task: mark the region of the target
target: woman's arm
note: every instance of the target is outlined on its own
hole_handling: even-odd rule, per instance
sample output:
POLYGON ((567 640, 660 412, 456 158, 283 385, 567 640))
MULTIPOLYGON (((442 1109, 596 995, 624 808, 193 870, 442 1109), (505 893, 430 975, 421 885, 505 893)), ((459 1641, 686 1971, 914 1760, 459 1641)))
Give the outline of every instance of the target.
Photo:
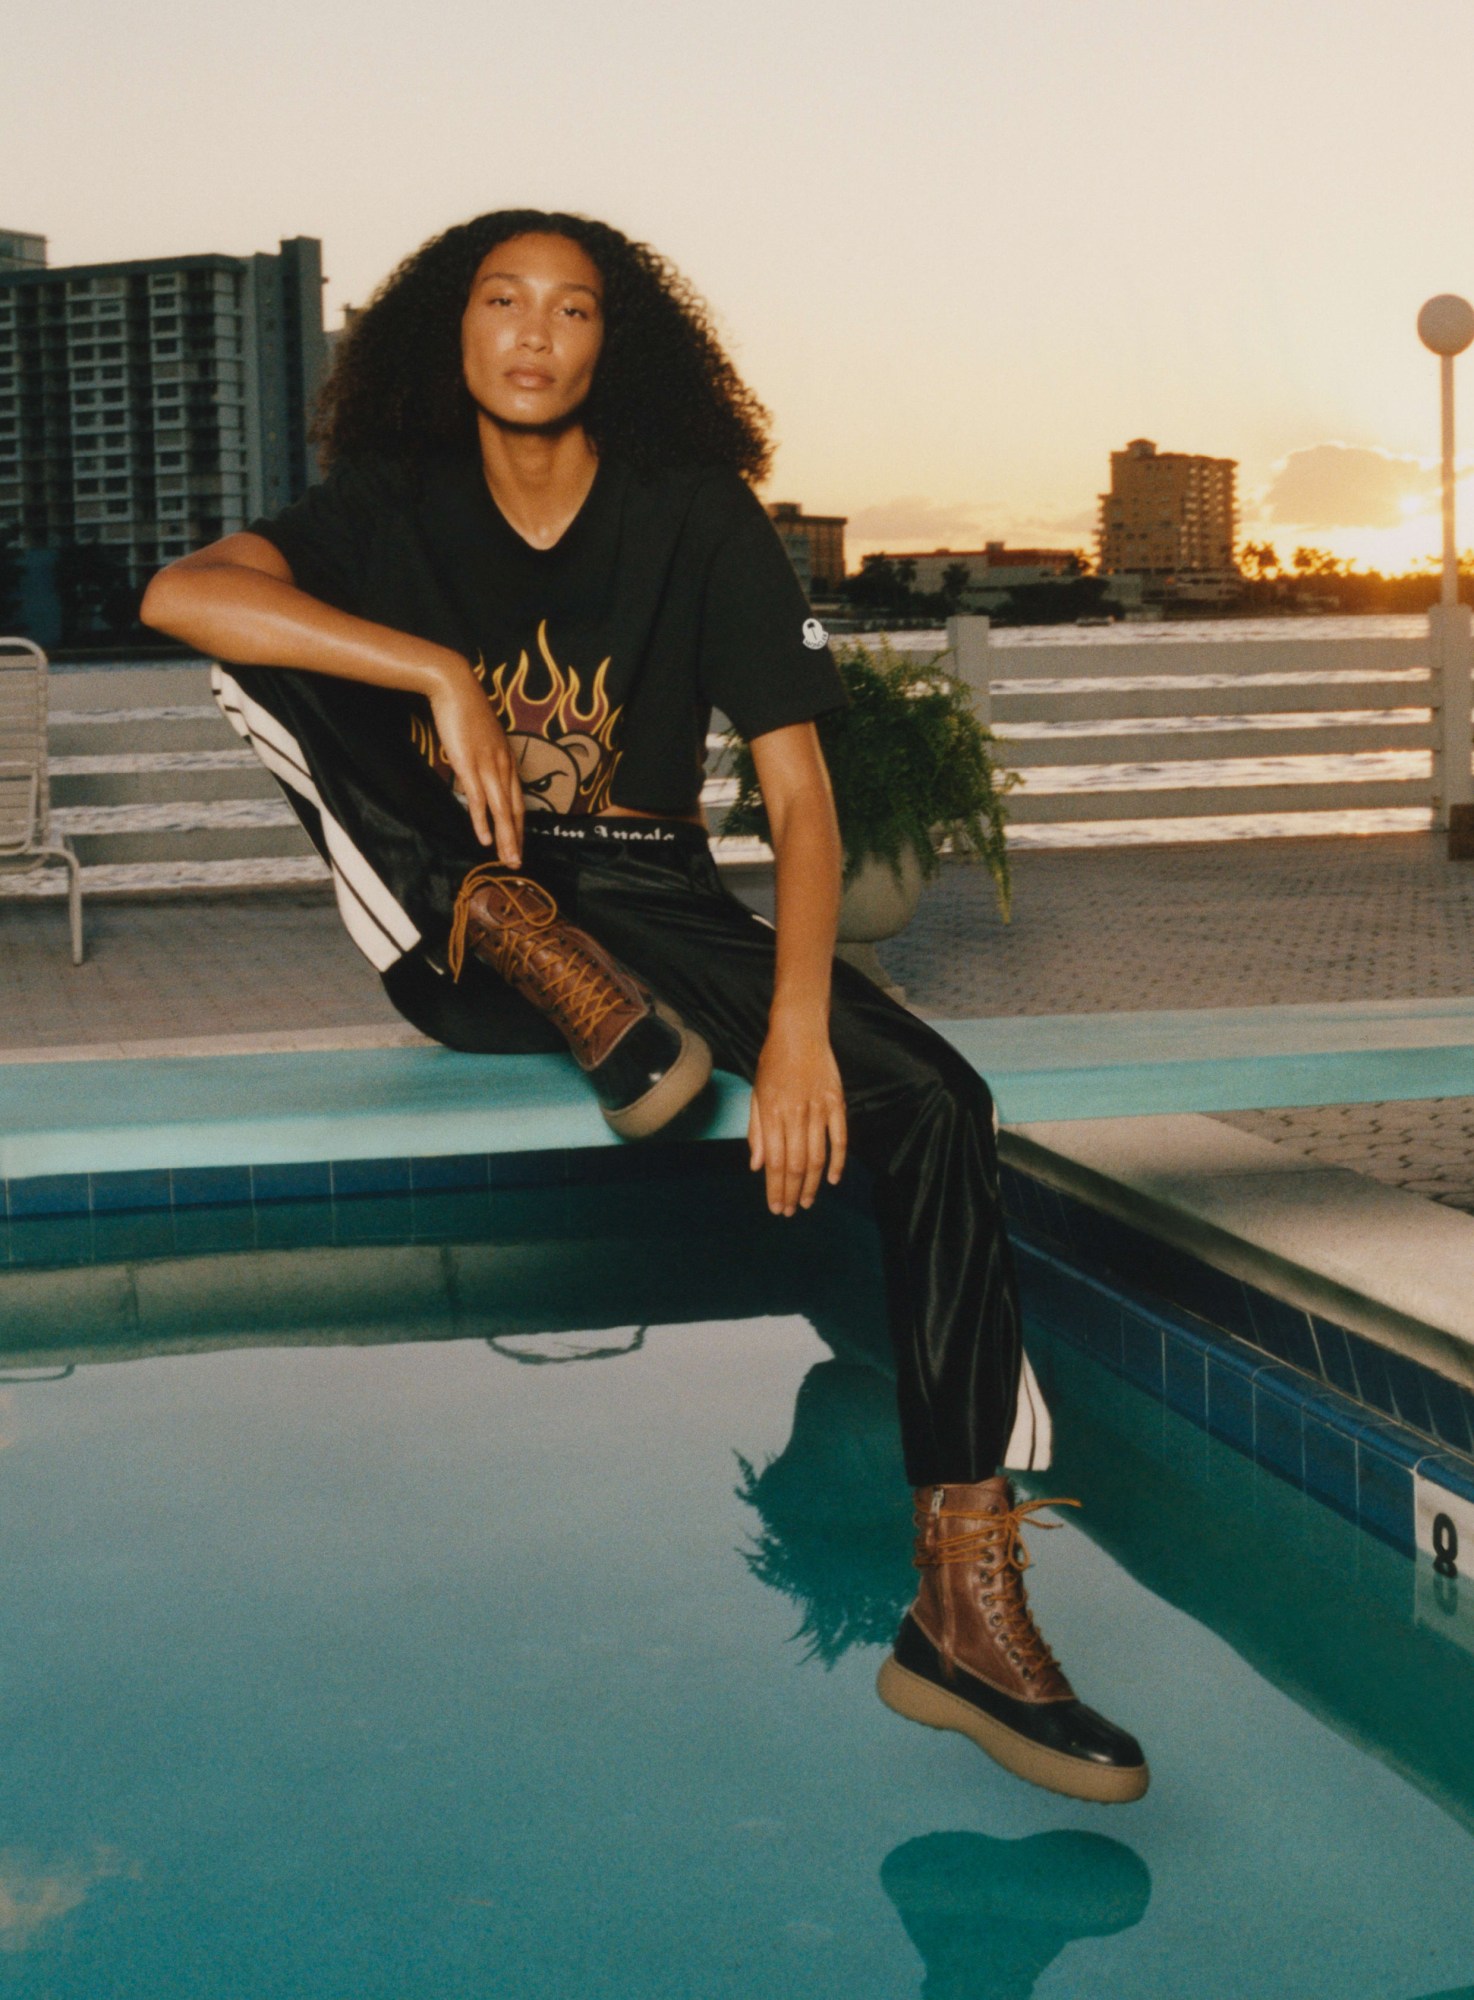
POLYGON ((478 838, 510 866, 520 866, 523 800, 514 757, 504 731, 465 658, 454 651, 339 610, 297 588, 285 557, 267 538, 242 531, 167 565, 149 583, 139 612, 142 622, 204 652, 234 663, 297 668, 426 696, 431 705, 437 734, 466 799, 478 838))
POLYGON ((846 1116, 841 1081, 828 1036, 831 971, 841 887, 842 853, 829 779, 813 722, 783 727, 752 739, 750 746, 770 825, 775 858, 777 961, 768 1033, 758 1063, 749 1121, 750 1161, 754 1171, 765 1167, 768 1205, 773 1212, 792 1216, 796 1206, 812 1207, 828 1159, 828 1181, 839 1182, 846 1154, 846 1116))

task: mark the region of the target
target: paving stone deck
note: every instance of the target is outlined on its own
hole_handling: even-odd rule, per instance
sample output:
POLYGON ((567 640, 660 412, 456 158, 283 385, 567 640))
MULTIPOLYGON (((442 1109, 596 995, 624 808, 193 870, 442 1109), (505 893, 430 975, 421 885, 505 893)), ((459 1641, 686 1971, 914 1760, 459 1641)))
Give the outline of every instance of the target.
MULTIPOLYGON (((881 948, 882 960, 921 1012, 948 1017, 1432 998, 1474 994, 1474 864, 1451 864, 1433 835, 1360 839, 1301 839, 1210 845, 1027 852, 1015 856, 1015 919, 1003 926, 984 871, 948 864, 907 934, 881 948)), ((64 910, 41 902, 0 902, 0 1052, 249 1034, 372 1037, 403 1029, 371 970, 346 938, 326 890, 90 903, 87 964, 68 964, 64 910)), ((1423 1103, 1232 1114, 1225 1122, 1474 1213, 1474 1098, 1423 1103)))

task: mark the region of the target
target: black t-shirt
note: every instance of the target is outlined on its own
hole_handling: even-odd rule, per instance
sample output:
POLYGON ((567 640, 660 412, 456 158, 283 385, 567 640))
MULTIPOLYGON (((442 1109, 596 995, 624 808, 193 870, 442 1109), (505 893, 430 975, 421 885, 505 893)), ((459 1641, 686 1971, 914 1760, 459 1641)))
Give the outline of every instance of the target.
MULTIPOLYGON (((568 814, 591 813, 613 804, 666 815, 695 810, 705 770, 705 740, 714 708, 748 739, 844 705, 847 697, 831 652, 770 518, 737 472, 714 466, 671 468, 644 476, 618 457, 601 457, 581 510, 556 544, 540 550, 527 543, 495 505, 477 458, 444 456, 413 465, 378 459, 346 460, 284 512, 249 524, 284 554, 298 588, 343 610, 460 651, 470 660, 513 741, 528 807, 568 814)), ((447 777, 426 701, 406 695, 406 728, 421 753, 447 777)))

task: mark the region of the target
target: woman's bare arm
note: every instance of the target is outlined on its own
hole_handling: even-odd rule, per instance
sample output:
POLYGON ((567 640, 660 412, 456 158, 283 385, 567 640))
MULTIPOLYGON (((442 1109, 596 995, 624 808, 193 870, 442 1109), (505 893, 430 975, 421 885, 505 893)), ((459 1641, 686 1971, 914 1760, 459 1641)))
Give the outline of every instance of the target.
POLYGON ((792 1215, 796 1206, 811 1207, 824 1174, 827 1150, 830 1184, 840 1181, 848 1139, 842 1084, 828 1038, 831 973, 841 887, 842 851, 827 770, 813 722, 784 727, 753 739, 750 746, 769 821, 775 857, 777 959, 768 1033, 758 1063, 748 1127, 752 1169, 766 1168, 767 1201, 772 1212, 792 1215))
POLYGON ((440 741, 462 789, 479 839, 511 866, 520 866, 523 802, 514 757, 504 731, 465 658, 452 650, 336 609, 296 587, 286 557, 266 538, 242 531, 167 565, 149 583, 139 612, 142 622, 206 653, 234 663, 296 668, 417 694, 429 699, 440 741))

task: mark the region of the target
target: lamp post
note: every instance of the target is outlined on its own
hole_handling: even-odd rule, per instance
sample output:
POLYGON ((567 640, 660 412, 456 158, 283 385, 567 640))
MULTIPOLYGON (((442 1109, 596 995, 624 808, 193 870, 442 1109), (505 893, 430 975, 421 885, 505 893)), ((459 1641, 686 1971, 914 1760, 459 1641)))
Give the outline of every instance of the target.
POLYGON ((1455 504, 1454 358, 1474 343, 1474 308, 1460 296, 1442 293, 1426 301, 1418 316, 1417 330, 1424 345, 1440 357, 1443 539, 1440 602, 1429 614, 1432 661, 1438 688, 1438 726, 1434 751, 1434 824, 1448 828, 1449 858, 1474 859, 1474 778, 1471 774, 1471 743, 1474 739, 1473 676, 1474 633, 1468 608, 1459 605, 1455 504))

